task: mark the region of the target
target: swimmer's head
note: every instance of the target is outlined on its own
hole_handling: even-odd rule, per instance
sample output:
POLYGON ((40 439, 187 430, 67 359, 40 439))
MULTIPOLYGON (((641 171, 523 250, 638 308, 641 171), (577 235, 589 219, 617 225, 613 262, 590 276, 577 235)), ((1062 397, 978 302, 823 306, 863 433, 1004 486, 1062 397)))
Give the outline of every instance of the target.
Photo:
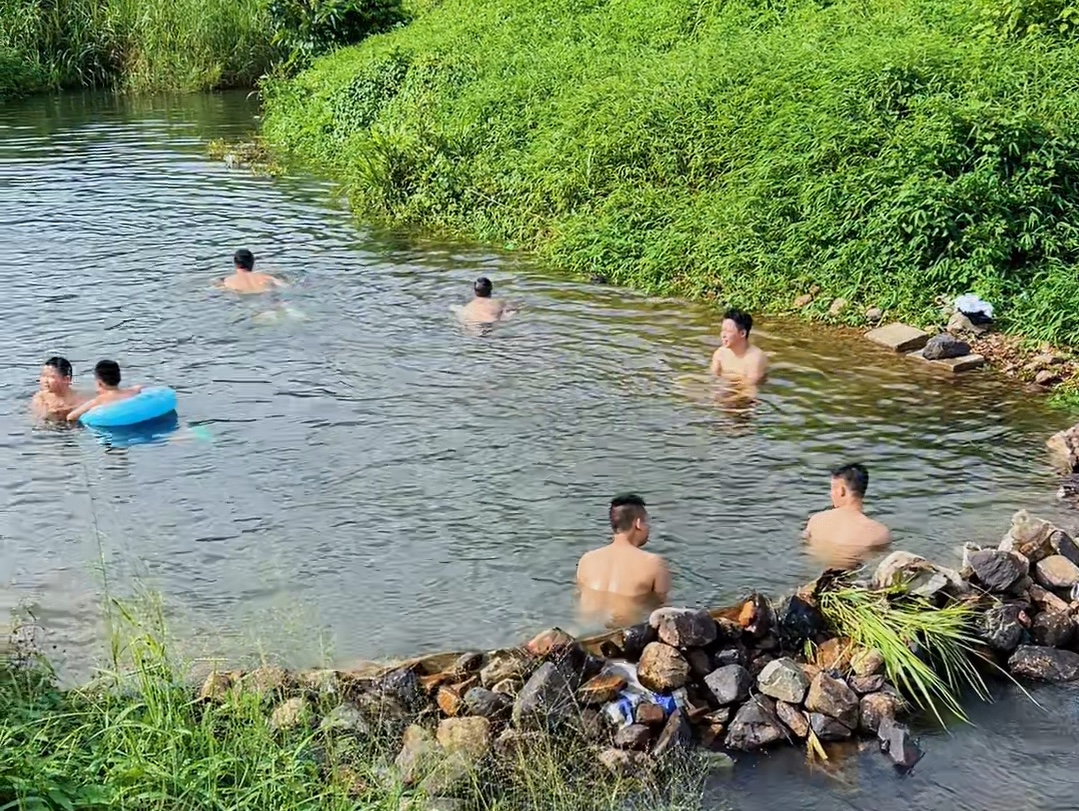
POLYGON ((236 269, 249 272, 253 271, 255 263, 255 258, 252 252, 247 249, 239 249, 234 255, 234 264, 236 269))
POLYGON ((112 389, 118 387, 121 381, 121 373, 119 365, 115 361, 109 360, 101 360, 95 366, 94 373, 98 389, 112 389))
POLYGON ((731 348, 738 348, 746 343, 753 324, 752 318, 748 313, 736 308, 730 308, 725 312, 721 329, 721 339, 724 346, 731 348))
POLYGON ((831 470, 831 497, 834 508, 854 503, 859 504, 863 501, 867 490, 869 475, 865 466, 859 463, 840 465, 831 470))
POLYGON ((73 375, 72 365, 67 359, 59 356, 53 356, 48 359, 43 366, 39 379, 39 384, 42 391, 46 391, 56 394, 63 394, 69 389, 73 375))
POLYGON ((485 277, 479 277, 474 283, 473 288, 475 296, 479 298, 490 298, 492 294, 493 286, 490 280, 485 277))
POLYGON ((609 509, 609 517, 611 528, 615 535, 625 537, 630 543, 639 548, 645 545, 648 541, 650 528, 648 515, 643 497, 633 494, 617 495, 611 502, 609 509))

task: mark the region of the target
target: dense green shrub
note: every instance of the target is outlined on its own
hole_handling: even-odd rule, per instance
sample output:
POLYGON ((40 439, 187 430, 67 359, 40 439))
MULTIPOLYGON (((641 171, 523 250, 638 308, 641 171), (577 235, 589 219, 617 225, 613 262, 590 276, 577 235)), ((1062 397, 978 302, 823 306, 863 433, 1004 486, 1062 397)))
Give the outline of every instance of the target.
POLYGON ((385 30, 404 21, 405 15, 400 0, 269 0, 269 15, 274 34, 274 41, 284 49, 291 66, 305 66, 313 58, 342 46, 358 43, 370 34, 385 30))
POLYGON ((782 309, 815 285, 823 291, 808 313, 824 316, 834 295, 917 320, 935 315, 937 297, 973 291, 991 300, 1009 323, 1036 338, 1079 344, 1079 280, 1074 271, 1079 253, 1079 49, 1057 35, 998 38, 972 35, 984 19, 978 8, 953 0, 789 0, 784 3, 651 0, 446 0, 408 26, 322 59, 295 80, 268 88, 266 132, 271 141, 344 180, 361 214, 523 247, 574 274, 598 273, 645 290, 721 298, 757 308, 782 309))

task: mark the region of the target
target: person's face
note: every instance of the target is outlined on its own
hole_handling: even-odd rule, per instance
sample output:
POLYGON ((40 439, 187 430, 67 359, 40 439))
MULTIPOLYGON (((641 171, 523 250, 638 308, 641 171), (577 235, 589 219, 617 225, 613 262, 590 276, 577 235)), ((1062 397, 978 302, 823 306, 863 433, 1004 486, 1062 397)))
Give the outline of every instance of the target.
POLYGON ((745 340, 745 333, 740 330, 733 320, 729 319, 725 319, 722 323, 721 330, 721 339, 724 346, 728 348, 736 348, 741 346, 745 340))
POLYGON ((65 394, 70 387, 71 379, 64 376, 55 368, 51 366, 43 366, 39 379, 40 390, 59 395, 65 394))

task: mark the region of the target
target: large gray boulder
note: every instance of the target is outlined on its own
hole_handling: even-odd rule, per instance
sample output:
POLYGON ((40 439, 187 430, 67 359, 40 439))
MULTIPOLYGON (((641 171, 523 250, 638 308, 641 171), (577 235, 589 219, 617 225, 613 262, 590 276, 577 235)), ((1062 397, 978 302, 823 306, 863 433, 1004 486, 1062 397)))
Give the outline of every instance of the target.
POLYGON ((795 705, 801 704, 809 687, 809 681, 800 665, 789 658, 781 658, 768 663, 761 672, 758 678, 758 689, 764 694, 773 698, 795 705))
POLYGON ((716 704, 722 706, 741 702, 748 698, 750 689, 753 683, 752 675, 741 665, 729 665, 717 669, 707 676, 704 680, 705 687, 709 690, 716 704))
POLYGON ((930 338, 923 351, 923 357, 928 360, 938 360, 962 357, 971 353, 971 346, 946 332, 930 338))
POLYGON ((762 696, 755 696, 745 703, 737 712, 729 727, 726 742, 727 748, 745 751, 751 751, 763 748, 787 738, 787 734, 776 714, 774 702, 769 698, 762 696))
POLYGON ((1028 574, 1028 565, 1025 559, 1012 552, 1007 552, 996 549, 974 551, 970 556, 970 564, 980 584, 987 590, 993 592, 1006 592, 1022 578, 1028 574))

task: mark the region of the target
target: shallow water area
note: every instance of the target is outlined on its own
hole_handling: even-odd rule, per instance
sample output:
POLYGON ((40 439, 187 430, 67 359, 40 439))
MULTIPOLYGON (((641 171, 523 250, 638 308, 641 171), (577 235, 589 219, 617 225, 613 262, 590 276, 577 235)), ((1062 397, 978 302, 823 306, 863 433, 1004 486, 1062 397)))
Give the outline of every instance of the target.
MULTIPOLYGON (((857 336, 763 318, 755 337, 773 356, 773 373, 755 401, 730 396, 703 375, 718 338, 718 314, 707 307, 566 281, 512 255, 357 228, 328 185, 308 178, 266 179, 206 158, 206 141, 247 135, 257 110, 241 93, 169 99, 122 99, 93 95, 35 99, 0 107, 0 266, 7 277, 0 331, 8 355, 1 374, 0 576, 5 604, 25 603, 42 623, 62 670, 76 678, 102 657, 102 594, 127 595, 138 586, 160 592, 183 650, 193 656, 233 656, 265 650, 296 666, 512 643, 552 623, 580 632, 571 585, 578 556, 607 538, 606 502, 617 491, 641 492, 653 512, 653 548, 672 563, 675 603, 726 605, 753 589, 779 594, 814 576, 820 568, 802 547, 799 534, 809 513, 827 506, 829 466, 859 458, 871 467, 869 511, 892 527, 899 546, 949 563, 962 541, 996 542, 1020 506, 1072 525, 1054 502, 1055 482, 1043 456, 1043 439, 1068 421, 1037 398, 987 372, 953 379, 871 346, 857 336), (145 443, 101 443, 89 431, 36 427, 26 414, 41 362, 54 353, 73 360, 78 385, 89 390, 95 360, 115 357, 129 383, 171 385, 180 397, 178 425, 145 443), (461 329, 451 311, 480 274, 523 308, 511 321, 480 334, 461 329), (261 269, 287 276, 293 287, 273 295, 238 298, 211 288, 240 246, 254 250, 261 269)), ((773 755, 735 772, 735 808, 1013 808, 1027 801, 1043 809, 1073 807, 1075 693, 1044 690, 1047 715, 1014 698, 975 715, 978 726, 926 739, 927 758, 913 775, 899 782, 875 754, 856 758, 853 785, 806 773, 797 752, 773 755)))

